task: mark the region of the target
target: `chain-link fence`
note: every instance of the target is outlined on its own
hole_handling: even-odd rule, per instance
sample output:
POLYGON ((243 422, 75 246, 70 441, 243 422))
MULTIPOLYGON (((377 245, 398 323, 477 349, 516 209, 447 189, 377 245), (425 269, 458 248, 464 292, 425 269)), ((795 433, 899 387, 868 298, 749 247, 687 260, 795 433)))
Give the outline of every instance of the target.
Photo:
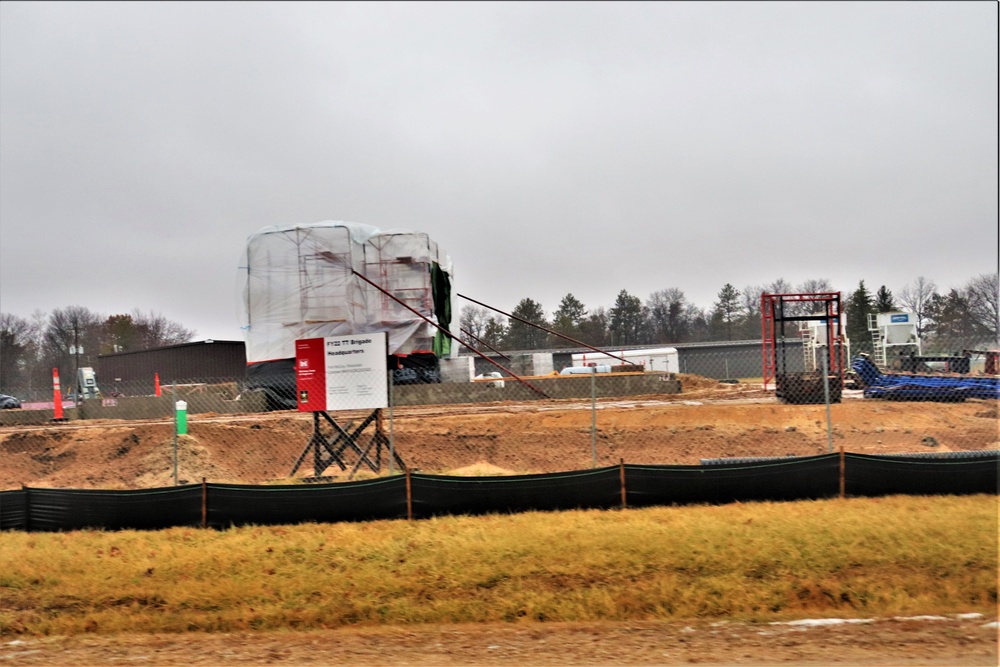
POLYGON ((0 410, 0 488, 36 487, 83 488, 153 488, 201 481, 255 484, 350 480, 401 473, 402 469, 455 475, 501 475, 564 471, 619 464, 695 464, 725 458, 808 456, 841 450, 864 454, 922 453, 932 455, 998 449, 998 379, 986 355, 970 356, 968 365, 898 373, 862 357, 824 382, 800 360, 763 385, 759 343, 726 353, 695 349, 678 360, 679 371, 650 371, 647 364, 568 366, 532 354, 534 364, 520 363, 517 378, 481 360, 446 360, 435 382, 423 383, 419 374, 392 372, 380 377, 359 368, 347 385, 314 388, 304 396, 289 374, 251 383, 245 378, 151 379, 102 384, 99 395, 62 401, 62 421, 57 421, 52 398, 22 401, 21 409, 0 410), (787 390, 794 379, 806 388, 799 395, 787 390), (784 380, 785 397, 776 397, 774 388, 784 380))

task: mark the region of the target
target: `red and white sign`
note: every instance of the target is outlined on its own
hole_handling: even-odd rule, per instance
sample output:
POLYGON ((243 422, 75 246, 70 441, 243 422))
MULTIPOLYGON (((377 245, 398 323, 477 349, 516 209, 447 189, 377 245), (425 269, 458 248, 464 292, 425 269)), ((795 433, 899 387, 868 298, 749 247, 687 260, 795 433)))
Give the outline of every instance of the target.
POLYGON ((306 412, 383 408, 388 407, 387 348, 386 333, 382 332, 346 336, 300 339, 295 342, 296 355, 295 362, 297 400, 298 410, 306 412))

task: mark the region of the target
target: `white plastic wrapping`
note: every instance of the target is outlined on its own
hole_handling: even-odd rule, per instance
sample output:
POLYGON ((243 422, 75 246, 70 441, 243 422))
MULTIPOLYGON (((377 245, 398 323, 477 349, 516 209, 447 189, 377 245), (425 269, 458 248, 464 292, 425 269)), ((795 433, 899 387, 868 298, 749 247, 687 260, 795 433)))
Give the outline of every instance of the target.
POLYGON ((390 355, 430 349, 437 329, 355 275, 355 270, 435 323, 431 267, 436 262, 450 277, 452 270, 450 260, 425 233, 400 230, 381 231, 375 227, 354 222, 328 221, 279 227, 266 227, 249 237, 241 270, 245 276, 243 287, 243 325, 248 363, 293 358, 295 339, 385 331, 388 335, 390 355))

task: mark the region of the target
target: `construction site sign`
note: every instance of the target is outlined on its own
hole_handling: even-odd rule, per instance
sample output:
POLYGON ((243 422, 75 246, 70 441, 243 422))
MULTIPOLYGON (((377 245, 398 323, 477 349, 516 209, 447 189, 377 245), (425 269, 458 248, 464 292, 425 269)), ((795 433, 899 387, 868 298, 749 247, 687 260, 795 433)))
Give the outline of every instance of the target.
POLYGON ((296 340, 296 385, 298 411, 307 412, 388 408, 387 340, 385 332, 361 334, 296 340))

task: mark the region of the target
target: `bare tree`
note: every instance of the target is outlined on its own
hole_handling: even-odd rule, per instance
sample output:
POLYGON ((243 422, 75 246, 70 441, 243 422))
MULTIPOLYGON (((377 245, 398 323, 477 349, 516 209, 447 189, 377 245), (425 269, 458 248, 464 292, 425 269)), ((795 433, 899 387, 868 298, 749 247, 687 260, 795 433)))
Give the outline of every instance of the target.
POLYGON ((131 315, 134 325, 139 333, 140 347, 146 349, 183 343, 191 340, 196 334, 195 330, 190 330, 158 313, 152 311, 145 313, 136 308, 131 315))
POLYGON ((646 302, 646 307, 649 313, 650 322, 656 342, 669 343, 685 342, 689 333, 689 323, 687 319, 687 309, 688 305, 684 292, 677 288, 667 288, 652 293, 646 302))
POLYGON ((800 293, 816 293, 833 292, 834 290, 831 282, 827 279, 823 278, 824 279, 808 279, 802 282, 797 288, 800 293))
POLYGON ((764 286, 754 285, 748 285, 743 288, 740 294, 740 301, 745 314, 742 330, 743 338, 752 339, 761 336, 761 297, 765 290, 764 286))
POLYGON ((963 290, 969 306, 969 314, 975 321, 977 325, 993 343, 1000 342, 1000 289, 1000 276, 996 273, 991 274, 982 274, 971 279, 965 285, 963 290))
POLYGON ((778 278, 778 279, 764 286, 764 291, 773 294, 782 294, 793 293, 793 287, 789 282, 782 278, 778 278))
POLYGON ((27 378, 30 372, 30 359, 32 339, 31 323, 27 319, 8 313, 0 313, 0 386, 12 391, 12 387, 21 387, 27 385, 27 378))
POLYGON ((746 285, 741 292, 741 303, 744 310, 751 316, 760 316, 761 295, 765 292, 765 287, 758 285, 746 285))
POLYGON ((476 339, 482 339, 485 333, 486 328, 491 315, 488 309, 476 306, 465 305, 461 310, 460 315, 460 328, 465 331, 471 334, 475 338, 469 339, 464 334, 459 337, 475 349, 479 349, 476 339))
MULTIPOLYGON (((827 279, 806 279, 790 291, 796 293, 804 294, 827 293, 835 291, 832 286, 831 282, 827 279)), ((821 306, 814 302, 792 302, 786 306, 788 315, 800 316, 813 314, 817 310, 822 310, 821 306)))
POLYGON ((68 388, 75 379, 76 367, 91 366, 99 351, 104 317, 81 306, 70 306, 65 308, 53 310, 49 317, 44 336, 44 355, 50 365, 59 369, 60 376, 68 388))
POLYGON ((898 293, 897 302, 908 311, 914 313, 917 319, 917 325, 918 335, 922 335, 927 326, 928 316, 928 307, 932 298, 937 293, 937 287, 934 282, 920 276, 912 283, 903 287, 898 293))
POLYGON ((51 368, 44 365, 45 335, 48 319, 48 313, 40 309, 35 309, 29 317, 31 340, 29 346, 29 366, 27 376, 27 395, 32 397, 35 390, 49 389, 51 381, 51 368))

